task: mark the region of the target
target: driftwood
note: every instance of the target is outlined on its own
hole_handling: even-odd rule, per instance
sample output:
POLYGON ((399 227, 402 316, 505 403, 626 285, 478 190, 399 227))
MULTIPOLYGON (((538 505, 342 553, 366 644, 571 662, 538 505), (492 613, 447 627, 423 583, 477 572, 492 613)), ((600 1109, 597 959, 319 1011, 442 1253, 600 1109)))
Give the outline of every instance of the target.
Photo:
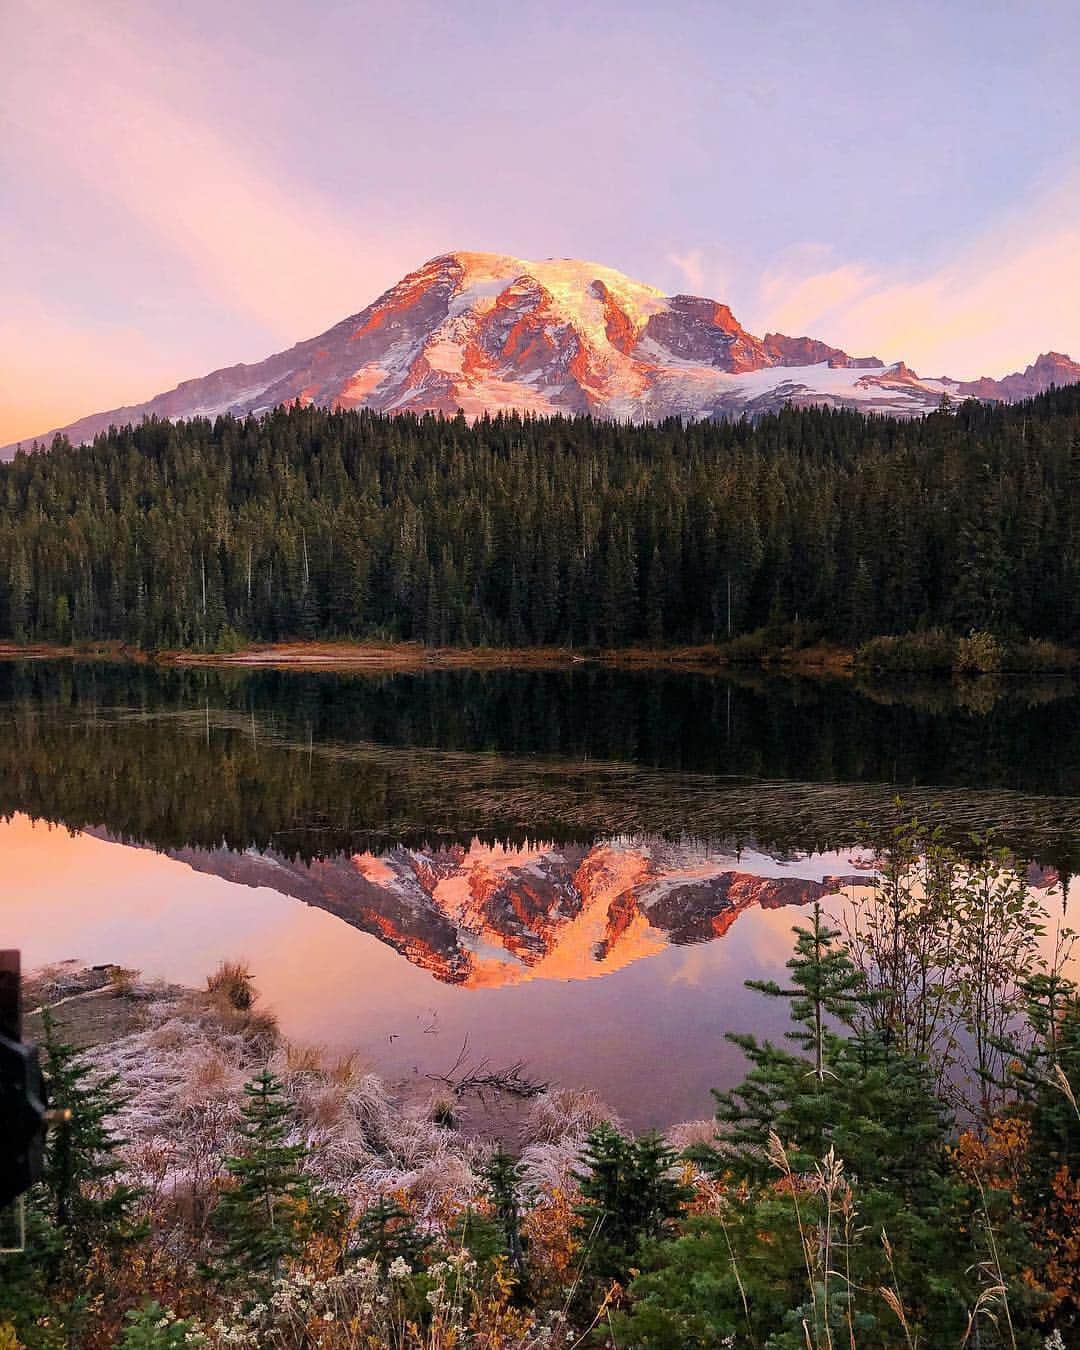
POLYGON ((427 1074, 428 1078, 449 1088, 458 1098, 468 1093, 476 1093, 482 1100, 486 1093, 499 1093, 524 1098, 537 1097, 550 1088, 550 1083, 530 1078, 525 1075, 526 1062, 520 1059, 502 1068, 493 1068, 488 1057, 472 1063, 469 1054, 469 1038, 466 1034, 456 1060, 445 1074, 427 1074))

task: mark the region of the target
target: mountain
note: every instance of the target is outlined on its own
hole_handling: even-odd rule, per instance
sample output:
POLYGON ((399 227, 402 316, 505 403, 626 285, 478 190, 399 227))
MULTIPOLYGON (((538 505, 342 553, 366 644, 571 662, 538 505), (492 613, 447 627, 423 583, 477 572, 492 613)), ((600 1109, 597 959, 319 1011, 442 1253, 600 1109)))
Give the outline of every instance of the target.
POLYGON ((969 382, 921 378, 902 362, 886 365, 875 357, 855 357, 815 339, 771 333, 760 339, 745 331, 727 306, 708 298, 665 294, 601 265, 567 259, 533 262, 498 254, 459 252, 439 256, 410 274, 363 310, 316 337, 254 365, 235 365, 184 383, 143 403, 91 415, 58 430, 76 443, 86 442, 107 428, 155 416, 168 419, 259 413, 293 400, 332 407, 474 415, 512 409, 647 421, 673 416, 707 418, 757 413, 791 405, 823 404, 908 416, 921 414, 938 406, 943 396, 1014 400, 1057 384, 1080 381, 1080 365, 1057 353, 1047 353, 1021 374, 969 382))
POLYGON ((1080 364, 1061 353, 1049 352, 1041 355, 1023 371, 1009 375, 998 381, 985 376, 975 381, 957 382, 957 391, 961 396, 990 400, 1017 401, 1043 393, 1053 386, 1062 386, 1080 382, 1080 364))
POLYGON ((668 947, 722 938, 740 913, 751 907, 798 906, 870 880, 872 871, 837 854, 781 859, 751 851, 738 856, 700 844, 643 837, 617 837, 588 845, 540 843, 519 848, 473 842, 438 848, 393 848, 387 852, 302 861, 271 852, 182 848, 169 855, 197 870, 243 885, 269 887, 321 909, 374 936, 441 981, 469 988, 504 986, 539 979, 578 980, 606 974, 668 947))

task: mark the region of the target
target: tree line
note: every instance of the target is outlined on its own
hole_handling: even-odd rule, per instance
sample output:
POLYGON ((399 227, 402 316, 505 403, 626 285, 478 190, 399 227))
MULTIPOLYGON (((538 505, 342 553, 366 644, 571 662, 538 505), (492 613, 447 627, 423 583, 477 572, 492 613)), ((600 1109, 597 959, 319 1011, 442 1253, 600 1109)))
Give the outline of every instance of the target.
POLYGON ((505 414, 475 420, 286 406, 259 419, 216 418, 115 428, 81 449, 57 438, 47 453, 21 454, 0 469, 0 637, 22 641, 120 640, 147 648, 218 647, 242 639, 341 637, 418 640, 431 645, 566 645, 577 647, 712 642, 772 625, 795 625, 841 643, 931 628, 1070 641, 1080 612, 1080 385, 1013 406, 967 403, 911 422, 825 409, 785 410, 753 422, 626 424, 505 414))

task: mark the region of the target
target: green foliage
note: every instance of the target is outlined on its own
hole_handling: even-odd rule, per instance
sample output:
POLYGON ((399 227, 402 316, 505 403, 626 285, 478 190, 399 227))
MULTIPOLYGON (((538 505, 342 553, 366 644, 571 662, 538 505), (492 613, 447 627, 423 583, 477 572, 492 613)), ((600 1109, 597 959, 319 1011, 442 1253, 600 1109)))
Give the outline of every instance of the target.
POLYGON ((117 1343, 121 1350, 180 1350, 180 1347, 205 1344, 205 1337, 196 1331, 193 1323, 186 1319, 177 1319, 171 1310, 154 1301, 138 1309, 129 1310, 125 1316, 125 1326, 117 1343))
POLYGON ((501 1225, 497 1219, 478 1211, 471 1206, 467 1206, 447 1231, 447 1236, 449 1248, 468 1253, 470 1259, 483 1269, 488 1269, 493 1261, 506 1258, 507 1250, 501 1225))
MULTIPOLYGON (((1080 623, 1080 541, 1069 503, 1075 490, 1080 393, 1069 387, 1014 407, 965 403, 953 412, 905 422, 823 409, 787 410, 752 421, 634 426, 579 419, 394 417, 292 406, 242 423, 228 417, 115 429, 77 450, 58 439, 47 454, 20 455, 0 469, 0 638, 62 641, 107 638, 154 647, 232 648, 243 638, 365 636, 468 645, 682 643, 737 638, 747 660, 787 630, 797 646, 815 634, 841 642, 934 629, 991 634, 996 642, 1034 637, 1072 643, 1080 623)), ((985 670, 993 649, 964 638, 964 659, 985 670)), ((939 660, 922 641, 909 649, 929 668, 939 660)))
POLYGON ((810 927, 797 926, 795 952, 787 964, 792 986, 784 990, 774 982, 747 982, 768 997, 788 999, 794 1028, 786 1035, 806 1052, 799 1056, 748 1035, 730 1034, 728 1038, 743 1050, 752 1067, 744 1082, 730 1093, 716 1094, 718 1119, 726 1125, 722 1144, 727 1164, 759 1178, 769 1167, 761 1152, 762 1141, 774 1130, 798 1152, 793 1164, 798 1168, 809 1166, 826 1152, 837 1124, 836 1094, 844 1084, 841 1072, 862 1077, 879 1052, 870 1040, 861 1041, 855 1061, 849 1059, 849 1044, 836 1028, 850 1029, 871 1000, 863 979, 843 946, 837 943, 839 932, 826 924, 816 903, 810 927))
POLYGON ((52 1019, 46 1011, 44 1018, 44 1071, 51 1107, 68 1117, 48 1133, 43 1181, 44 1207, 61 1238, 66 1260, 78 1265, 86 1260, 94 1246, 106 1246, 114 1256, 140 1234, 132 1213, 138 1192, 116 1178, 122 1167, 117 1153, 123 1142, 112 1131, 109 1121, 121 1106, 117 1075, 98 1076, 74 1048, 57 1037, 52 1019))
POLYGON ((349 1255, 374 1261, 384 1273, 397 1260, 403 1261, 413 1270, 421 1263, 427 1244, 417 1228, 413 1217, 398 1201, 382 1196, 359 1216, 353 1234, 349 1255))
POLYGON ((936 1091, 965 1110, 988 1118, 1011 1089, 1005 1083, 1007 1059, 1015 1052, 1011 1034, 1029 1009, 1028 987, 1046 966, 1039 947, 1046 928, 1042 903, 1017 867, 1015 859, 989 834, 967 836, 962 849, 945 844, 939 831, 927 831, 915 820, 895 828, 878 841, 879 873, 868 892, 855 901, 849 924, 850 951, 874 997, 867 1006, 867 1023, 903 1053, 919 1058, 933 1072, 936 1091))
POLYGON ((634 1140, 604 1124, 591 1133, 577 1173, 580 1204, 554 1191, 526 1219, 517 1163, 500 1148, 485 1170, 486 1196, 422 1238, 403 1203, 384 1197, 356 1222, 352 1263, 343 1260, 344 1206, 307 1185, 280 1082, 266 1070, 244 1090, 243 1147, 227 1164, 232 1181, 215 1210, 219 1261, 195 1280, 186 1256, 169 1260, 179 1226, 131 1253, 135 1231, 107 1117, 117 1108, 114 1083, 100 1080, 47 1028, 49 1074, 73 1113, 66 1142, 53 1141, 47 1185, 31 1198, 29 1253, 0 1260, 0 1341, 42 1350, 93 1343, 160 1350, 212 1340, 240 1344, 461 1344, 475 1338, 503 1350, 549 1327, 579 1345, 596 1340, 648 1350, 747 1345, 758 1350, 894 1350, 941 1346, 943 1350, 1033 1350, 1073 1344, 1080 1327, 1080 997, 1065 972, 1072 937, 1064 933, 1052 964, 1031 957, 1038 933, 1024 883, 990 838, 973 838, 963 859, 913 821, 881 842, 881 882, 846 945, 818 907, 799 929, 784 983, 751 982, 763 996, 787 1001, 793 1026, 783 1047, 738 1036, 750 1064, 742 1084, 717 1098, 717 1142, 697 1156, 698 1176, 653 1133, 634 1140), (1001 1094, 996 1112, 956 1134, 936 1062, 959 1028, 971 1042, 970 1056, 945 1062, 1001 1094), (156 1300, 124 1313, 134 1299, 164 1290, 195 1320, 180 1319, 156 1300))
POLYGON ((718 1097, 718 1147, 700 1158, 730 1184, 719 1215, 695 1222, 682 1238, 655 1249, 655 1267, 632 1285, 633 1309, 620 1328, 627 1344, 661 1347, 716 1345, 728 1336, 787 1350, 856 1344, 863 1350, 908 1344, 961 1345, 969 1325, 977 1325, 982 1346, 1006 1344, 988 1314, 1003 1311, 1003 1286, 1017 1313, 1032 1305, 1020 1275, 1031 1251, 1007 1196, 989 1186, 974 1186, 955 1172, 949 1148, 952 1124, 925 1062, 905 1052, 869 1020, 880 998, 867 996, 865 981, 817 911, 809 928, 798 929, 789 990, 770 983, 751 984, 768 996, 788 998, 801 1056, 745 1036, 734 1037, 752 1065, 742 1085, 718 1097))
POLYGON ((1035 638, 1010 642, 988 632, 972 632, 966 638, 938 628, 895 636, 877 636, 861 644, 855 652, 855 663, 858 668, 879 672, 975 675, 1000 673, 1031 674, 1068 672, 1076 669, 1078 656, 1075 650, 1035 638))
POLYGON ((23 1253, 0 1257, 0 1322, 11 1321, 24 1345, 35 1349, 76 1342, 95 1286, 86 1273, 92 1256, 99 1267, 118 1260, 145 1235, 145 1227, 133 1216, 138 1193, 118 1177, 122 1166, 117 1152, 124 1142, 113 1133, 109 1121, 122 1105, 117 1077, 96 1075, 84 1058, 58 1035, 48 1011, 44 1015, 43 1067, 52 1108, 68 1117, 48 1132, 43 1180, 27 1198, 27 1244, 23 1253))
POLYGON ((635 1139, 625 1137, 608 1124, 600 1124, 590 1133, 581 1161, 583 1171, 575 1173, 582 1197, 577 1210, 579 1236, 584 1248, 587 1268, 598 1281, 624 1281, 639 1259, 644 1243, 659 1238, 670 1222, 679 1215, 690 1197, 687 1188, 673 1173, 678 1157, 653 1131, 635 1139))
POLYGON ((486 1169, 485 1177, 498 1224, 501 1230, 503 1246, 512 1267, 519 1280, 524 1281, 526 1276, 525 1246, 522 1234, 518 1167, 515 1159, 500 1147, 493 1153, 486 1169))
POLYGON ((226 1160, 226 1168, 235 1184, 223 1192, 212 1217, 221 1247, 213 1267, 216 1275, 226 1282, 259 1284, 271 1282, 281 1271, 287 1259, 296 1256, 309 1236, 329 1216, 300 1170, 305 1148, 286 1142, 292 1121, 292 1108, 283 1098, 281 1081, 266 1069, 244 1088, 246 1100, 242 1112, 243 1152, 226 1160))
POLYGON ((855 652, 855 662, 857 666, 877 671, 897 671, 933 674, 949 673, 954 669, 957 657, 957 639, 951 634, 936 628, 921 632, 897 636, 877 636, 861 644, 855 652))

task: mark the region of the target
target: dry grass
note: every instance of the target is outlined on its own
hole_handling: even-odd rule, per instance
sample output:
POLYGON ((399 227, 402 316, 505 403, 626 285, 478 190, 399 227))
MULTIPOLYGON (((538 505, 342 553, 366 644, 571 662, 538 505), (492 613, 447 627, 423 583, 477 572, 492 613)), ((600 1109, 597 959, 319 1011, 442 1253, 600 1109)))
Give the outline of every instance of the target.
POLYGON ((289 1043, 286 1047, 285 1052, 286 1070, 289 1075, 312 1074, 320 1074, 324 1068, 324 1052, 322 1047, 314 1045, 297 1045, 289 1043))
POLYGON ((256 1008, 236 1009, 220 987, 146 1004, 141 1029, 90 1050, 91 1062, 104 1073, 118 1073, 126 1100, 113 1124, 128 1142, 123 1153, 130 1178, 171 1213, 200 1222, 222 1177, 225 1158, 237 1149, 243 1086, 265 1063, 278 1075, 295 1112, 294 1140, 306 1146, 308 1169, 315 1180, 331 1184, 359 1211, 381 1194, 406 1193, 421 1220, 477 1199, 483 1190, 482 1171, 490 1147, 435 1120, 430 1103, 404 1103, 355 1056, 333 1057, 320 1048, 284 1043, 270 1014, 256 1008))
POLYGON ((681 1152, 695 1146, 711 1146, 716 1142, 717 1128, 716 1121, 711 1118, 680 1123, 671 1127, 664 1132, 665 1138, 669 1146, 681 1152))
POLYGON ((137 992, 140 971, 114 965, 107 968, 106 974, 109 986, 115 997, 131 997, 137 992))
POLYGON ((207 991, 216 998, 221 998, 236 1011, 247 1011, 253 1006, 256 996, 252 975, 246 963, 237 961, 222 961, 216 971, 207 978, 207 991))
MULTIPOLYGON (((103 1073, 117 1073, 125 1099, 113 1124, 122 1139, 126 1178, 144 1190, 146 1212, 178 1226, 169 1241, 196 1253, 229 1156, 239 1149, 243 1087, 265 1064, 277 1075, 294 1110, 293 1140, 307 1149, 306 1167, 314 1181, 331 1186, 358 1213, 381 1195, 403 1195, 420 1222, 435 1230, 464 1206, 479 1203, 485 1193, 484 1171, 493 1144, 461 1129, 456 1105, 449 1093, 424 1097, 391 1088, 355 1055, 335 1055, 320 1047, 291 1044, 282 1039, 272 1014, 255 1006, 235 1007, 234 991, 251 989, 247 966, 228 962, 210 977, 205 991, 160 990, 139 1003, 138 1028, 88 1049, 89 1061, 103 1073)), ((523 1182, 535 1194, 574 1191, 572 1173, 588 1130, 613 1115, 592 1092, 548 1091, 529 1105, 520 1134, 523 1182)), ((52 980, 63 989, 82 988, 86 983, 73 968, 52 980)))
POLYGON ((582 1138, 597 1125, 608 1122, 618 1125, 616 1117, 595 1092, 575 1089, 554 1089, 540 1095, 528 1115, 522 1130, 522 1139, 529 1144, 558 1142, 569 1136, 582 1138))

